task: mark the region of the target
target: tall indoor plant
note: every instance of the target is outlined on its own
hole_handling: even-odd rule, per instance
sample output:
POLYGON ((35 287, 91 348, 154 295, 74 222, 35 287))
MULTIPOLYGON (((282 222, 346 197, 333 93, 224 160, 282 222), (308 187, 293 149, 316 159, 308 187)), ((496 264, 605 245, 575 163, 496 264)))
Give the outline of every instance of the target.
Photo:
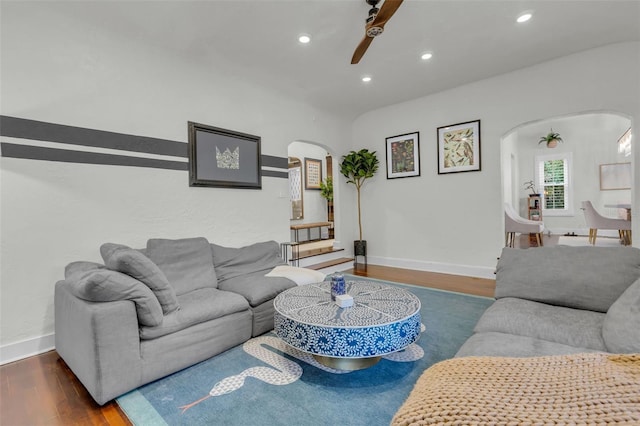
POLYGON ((361 214, 361 189, 366 180, 373 177, 379 168, 379 161, 375 152, 369 152, 366 148, 359 151, 352 151, 343 157, 340 166, 340 171, 347 179, 347 183, 351 183, 355 185, 357 193, 358 221, 359 229, 359 240, 354 241, 354 254, 357 256, 361 255, 366 257, 366 242, 363 238, 361 214))

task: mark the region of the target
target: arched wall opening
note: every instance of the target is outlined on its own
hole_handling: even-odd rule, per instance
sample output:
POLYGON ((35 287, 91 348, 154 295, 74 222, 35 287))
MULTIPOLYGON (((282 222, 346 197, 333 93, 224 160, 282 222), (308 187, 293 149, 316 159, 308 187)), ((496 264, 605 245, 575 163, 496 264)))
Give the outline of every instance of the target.
MULTIPOLYGON (((563 157, 569 158, 568 185, 568 193, 566 211, 562 213, 549 211, 545 214, 544 201, 542 214, 545 227, 545 233, 562 235, 571 232, 581 235, 587 235, 588 231, 581 206, 582 201, 590 200, 596 209, 604 215, 622 217, 626 212, 622 209, 608 207, 617 204, 632 204, 633 176, 629 175, 629 186, 624 188, 614 189, 601 187, 601 166, 625 164, 629 164, 632 174, 634 160, 630 150, 620 146, 619 141, 632 127, 632 122, 629 116, 617 112, 605 111, 588 111, 523 123, 507 132, 501 139, 502 186, 503 202, 512 204, 522 217, 528 218, 528 201, 529 191, 525 187, 525 182, 533 181, 536 186, 540 185, 540 176, 545 173, 540 168, 540 163, 544 158, 563 157), (563 140, 554 148, 548 148, 545 143, 539 143, 540 138, 548 134, 551 130, 560 134, 563 140)), ((544 189, 537 187, 537 192, 544 193, 544 189)))

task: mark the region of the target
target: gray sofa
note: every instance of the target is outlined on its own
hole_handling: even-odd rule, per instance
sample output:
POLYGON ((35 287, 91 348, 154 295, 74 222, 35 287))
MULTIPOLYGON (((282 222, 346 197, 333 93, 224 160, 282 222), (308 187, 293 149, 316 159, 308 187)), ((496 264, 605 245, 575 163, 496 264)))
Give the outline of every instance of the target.
POLYGON ((521 357, 596 352, 629 353, 640 352, 640 249, 627 247, 612 248, 556 246, 525 249, 504 248, 499 259, 496 272, 495 302, 484 313, 475 327, 473 334, 457 352, 456 357, 471 356, 502 356, 521 357))
POLYGON ((105 265, 89 262, 73 262, 66 267, 64 280, 57 282, 55 288, 55 343, 57 352, 87 389, 97 403, 102 404, 128 391, 211 357, 273 328, 273 298, 296 283, 284 277, 264 277, 277 266, 284 265, 278 243, 271 241, 240 248, 232 248, 211 244, 202 237, 176 240, 150 239, 145 249, 137 250, 118 244, 103 244, 100 249, 105 265))

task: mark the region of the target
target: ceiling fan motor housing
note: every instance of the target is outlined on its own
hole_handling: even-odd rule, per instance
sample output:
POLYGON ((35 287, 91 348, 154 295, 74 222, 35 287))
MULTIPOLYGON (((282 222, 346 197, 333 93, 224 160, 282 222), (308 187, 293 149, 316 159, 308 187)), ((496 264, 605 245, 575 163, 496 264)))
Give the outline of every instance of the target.
POLYGON ((372 38, 377 36, 383 33, 384 30, 383 27, 374 26, 369 28, 366 31, 367 36, 372 38))

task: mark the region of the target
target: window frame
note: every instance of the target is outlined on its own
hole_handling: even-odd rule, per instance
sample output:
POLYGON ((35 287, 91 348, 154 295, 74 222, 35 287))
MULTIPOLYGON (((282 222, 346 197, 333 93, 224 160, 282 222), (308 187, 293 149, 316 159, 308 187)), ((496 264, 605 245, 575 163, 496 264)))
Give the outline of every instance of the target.
POLYGON ((575 210, 573 204, 573 183, 572 185, 573 160, 571 152, 562 152, 560 153, 536 155, 534 159, 534 167, 535 181, 542 195, 542 212, 543 216, 575 216, 575 210), (546 207, 544 191, 544 178, 543 174, 544 166, 544 162, 549 161, 554 161, 557 160, 564 160, 566 169, 564 185, 565 189, 564 193, 565 209, 550 209, 546 207))

